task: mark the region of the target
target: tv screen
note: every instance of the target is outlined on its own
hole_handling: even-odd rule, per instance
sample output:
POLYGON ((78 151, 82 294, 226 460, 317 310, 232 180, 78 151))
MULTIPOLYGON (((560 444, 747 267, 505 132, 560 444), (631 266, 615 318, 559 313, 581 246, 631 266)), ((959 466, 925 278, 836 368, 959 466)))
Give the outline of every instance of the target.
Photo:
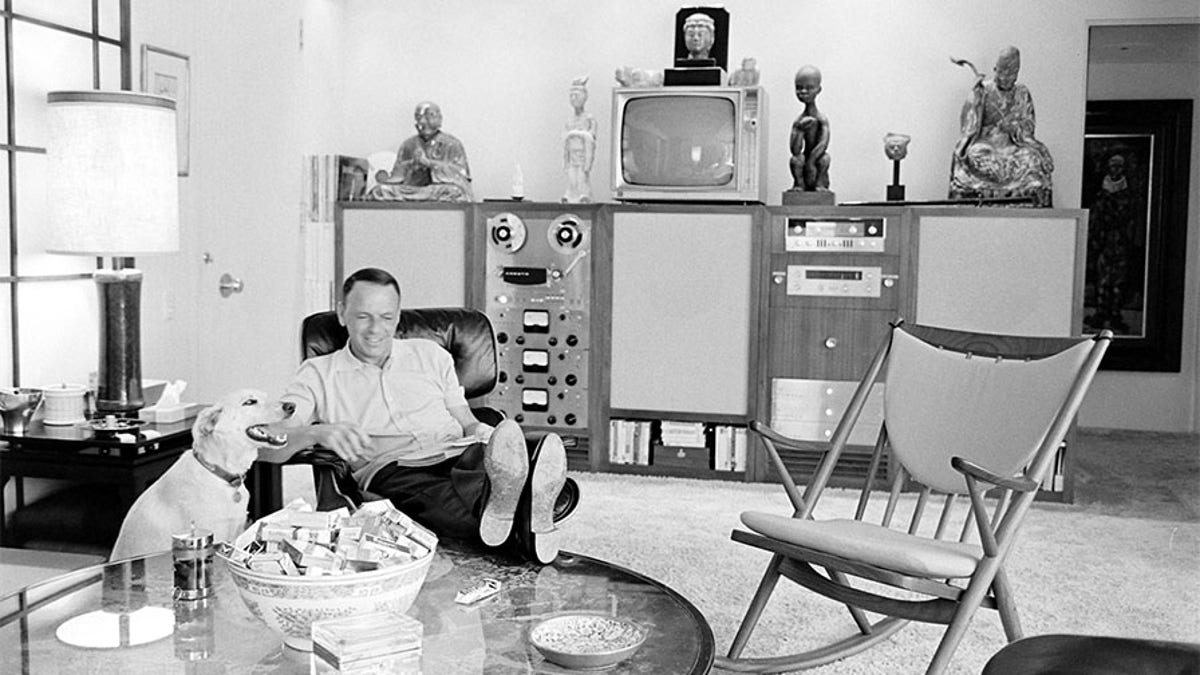
POLYGON ((633 186, 702 187, 718 187, 730 185, 734 180, 736 102, 728 97, 714 96, 660 96, 633 99, 626 102, 621 131, 621 168, 625 182, 633 186))

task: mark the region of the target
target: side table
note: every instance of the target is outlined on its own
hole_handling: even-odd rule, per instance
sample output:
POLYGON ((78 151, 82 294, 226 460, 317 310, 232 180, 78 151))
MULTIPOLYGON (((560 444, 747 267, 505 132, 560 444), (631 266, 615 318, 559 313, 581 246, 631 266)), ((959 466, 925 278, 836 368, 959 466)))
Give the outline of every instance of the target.
MULTIPOLYGON (((46 478, 115 485, 121 502, 126 510, 143 490, 169 468, 178 456, 191 445, 192 418, 176 422, 161 424, 147 423, 134 433, 110 434, 97 433, 87 426, 48 426, 36 421, 22 434, 0 433, 0 496, 0 510, 6 507, 2 490, 11 478, 15 480, 15 514, 26 508, 23 482, 26 477, 46 478)), ((11 531, 0 521, 0 545, 11 546, 11 531)), ((89 504, 80 504, 81 509, 89 508, 89 504)), ((122 512, 112 517, 124 517, 122 512)))

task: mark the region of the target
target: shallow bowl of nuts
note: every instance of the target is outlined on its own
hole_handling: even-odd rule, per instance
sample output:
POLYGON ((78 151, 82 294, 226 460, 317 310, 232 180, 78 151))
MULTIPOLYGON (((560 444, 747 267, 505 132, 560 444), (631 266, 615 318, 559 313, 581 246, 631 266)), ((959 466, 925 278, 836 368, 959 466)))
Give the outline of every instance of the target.
POLYGON ((535 625, 530 631, 530 641, 546 660, 565 668, 579 670, 603 670, 614 666, 635 654, 647 639, 647 630, 632 621, 597 614, 577 613, 568 613, 549 618, 535 625))

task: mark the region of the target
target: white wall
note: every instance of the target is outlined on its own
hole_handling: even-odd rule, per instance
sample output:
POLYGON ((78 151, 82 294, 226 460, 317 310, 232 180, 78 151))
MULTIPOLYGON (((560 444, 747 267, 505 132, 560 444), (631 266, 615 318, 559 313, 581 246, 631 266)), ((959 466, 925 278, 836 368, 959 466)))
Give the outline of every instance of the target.
MULTIPOLYGON (((445 114, 445 129, 465 141, 480 198, 507 196, 514 164, 520 163, 531 200, 556 200, 562 191, 560 131, 570 111, 566 92, 573 77, 591 75, 589 110, 600 120, 602 149, 611 142, 609 91, 618 66, 661 68, 671 63, 674 13, 682 3, 659 0, 584 2, 521 0, 499 3, 448 0, 432 5, 405 0, 208 1, 133 0, 135 49, 144 41, 192 55, 194 69, 214 58, 229 70, 193 93, 206 101, 195 112, 194 167, 208 178, 182 180, 184 251, 178 264, 148 263, 144 325, 145 371, 204 380, 220 365, 200 358, 212 317, 193 314, 189 301, 211 292, 198 259, 208 237, 237 242, 249 228, 266 228, 278 241, 270 271, 296 269, 296 275, 256 280, 268 287, 258 320, 283 356, 269 357, 260 378, 270 388, 291 365, 299 299, 298 181, 292 169, 268 162, 315 151, 360 155, 395 147, 412 132, 411 110, 423 98, 439 102, 445 114), (273 147, 207 155, 199 148, 233 131, 248 140, 262 139, 273 147), (298 31, 305 19, 306 50, 284 41, 266 48, 255 42, 264 28, 298 31), (258 99, 244 82, 283 77, 297 94, 280 98, 275 87, 258 99), (286 119, 292 135, 256 134, 253 126, 286 119), (155 300, 160 281, 172 290, 174 302, 155 300), (253 44, 253 59, 235 58, 253 44)), ((730 0, 730 64, 755 56, 770 96, 769 196, 773 204, 790 184, 786 134, 800 107, 791 94, 794 71, 806 62, 820 66, 826 78, 819 103, 832 122, 831 183, 840 201, 881 199, 892 169, 881 151, 884 132, 899 131, 914 136, 901 176, 911 199, 944 198, 961 102, 972 81, 968 72, 951 64, 948 57, 968 58, 987 71, 1001 47, 1014 43, 1023 50, 1022 80, 1032 90, 1038 113, 1038 135, 1056 157, 1055 206, 1079 206, 1089 21, 1200 16, 1194 0, 1131 3, 1123 0, 993 0, 878 2, 730 0)), ((1158 413, 1190 377, 1195 401, 1196 320, 1193 313, 1184 345, 1194 371, 1149 397, 1131 396, 1118 377, 1100 387, 1085 407, 1085 425, 1134 426, 1149 422, 1164 430, 1197 429, 1196 409, 1158 413)), ((609 199, 607 153, 599 153, 591 179, 598 200, 609 199)), ((1197 303, 1193 250, 1187 304, 1197 303)))
MULTIPOLYGON (((300 234, 301 158, 307 153, 332 152, 338 132, 334 112, 343 78, 339 65, 342 4, 329 0, 239 2, 235 1, 134 0, 132 18, 134 53, 147 43, 189 55, 192 79, 190 175, 180 179, 182 252, 170 259, 144 260, 143 369, 149 375, 189 380, 188 400, 211 401, 230 389, 246 386, 279 393, 296 368, 302 300, 302 252, 300 234), (219 296, 217 283, 225 271, 243 280, 246 291, 228 298, 219 296), (214 262, 204 263, 206 252, 214 262)), ((135 55, 134 81, 142 69, 135 55)))

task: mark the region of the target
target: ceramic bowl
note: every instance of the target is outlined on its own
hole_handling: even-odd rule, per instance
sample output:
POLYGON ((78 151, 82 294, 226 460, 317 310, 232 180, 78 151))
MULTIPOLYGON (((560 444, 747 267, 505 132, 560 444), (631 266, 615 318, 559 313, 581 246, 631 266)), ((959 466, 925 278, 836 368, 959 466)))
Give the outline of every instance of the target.
POLYGON ((596 614, 572 613, 559 615, 545 620, 535 625, 530 631, 530 641, 546 660, 565 668, 579 670, 600 670, 612 667, 635 654, 646 640, 648 630, 631 621, 596 614))
MULTIPOLYGON (((421 589, 433 557, 433 552, 413 561, 372 571, 328 576, 289 576, 252 570, 232 561, 219 550, 216 555, 224 560, 240 596, 251 612, 274 630, 283 634, 286 645, 299 650, 311 652, 311 623, 317 620, 351 616, 389 610, 404 613, 409 609, 421 589)), ((252 541, 257 525, 239 537, 235 545, 240 548, 252 541)))

